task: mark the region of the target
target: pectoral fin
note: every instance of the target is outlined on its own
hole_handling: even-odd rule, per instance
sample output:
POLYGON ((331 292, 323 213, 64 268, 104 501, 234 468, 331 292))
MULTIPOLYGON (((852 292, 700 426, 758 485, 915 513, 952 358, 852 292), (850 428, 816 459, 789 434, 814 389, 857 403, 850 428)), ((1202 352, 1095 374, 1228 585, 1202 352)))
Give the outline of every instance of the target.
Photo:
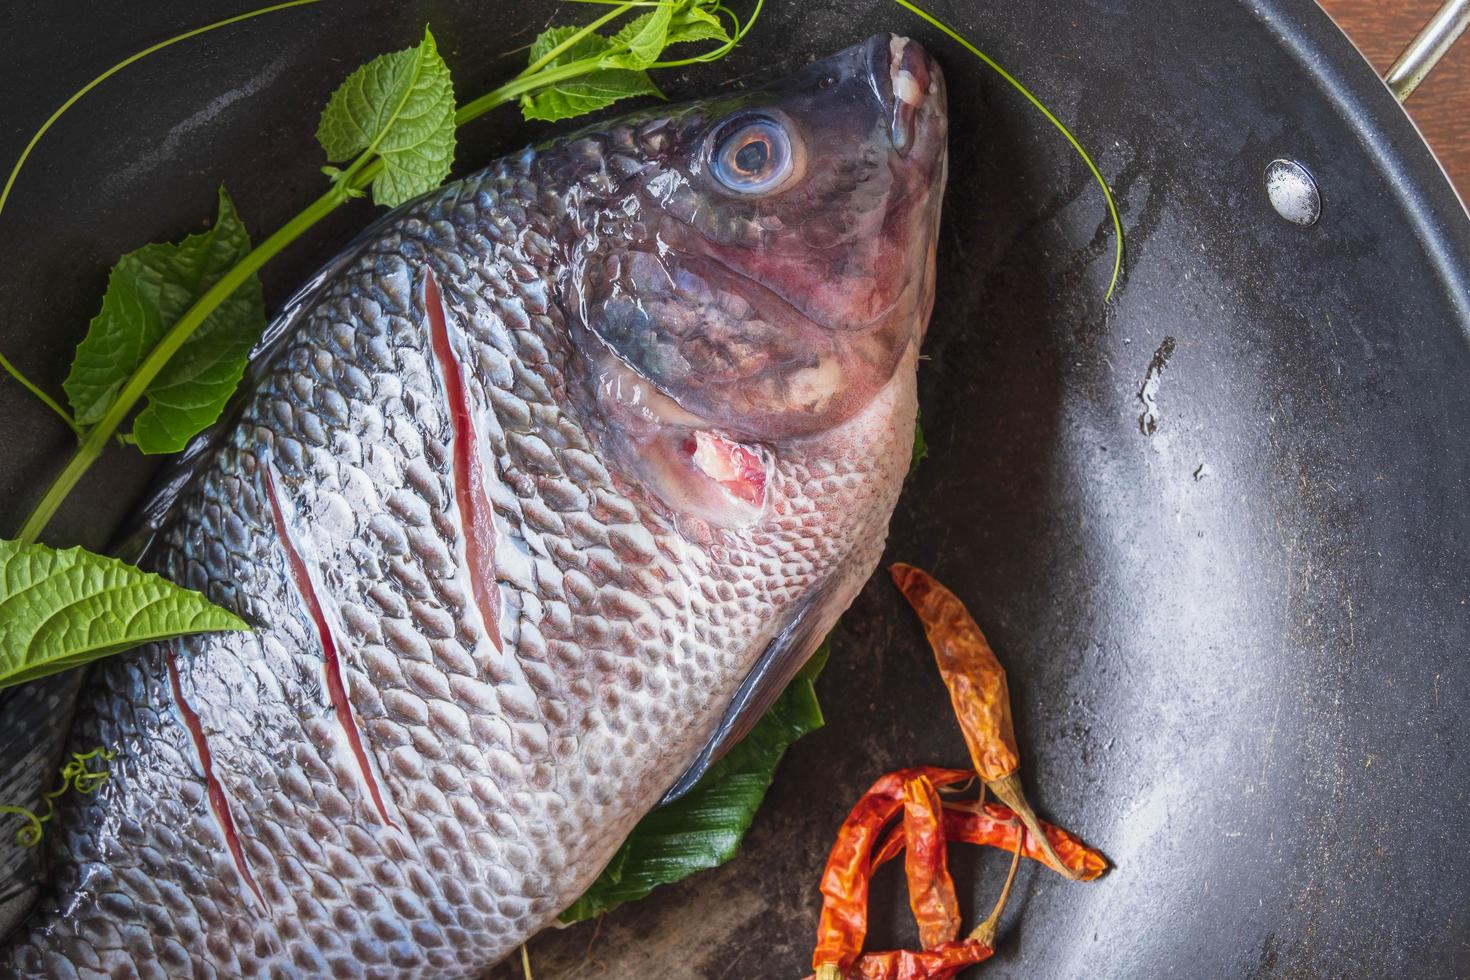
POLYGON ((834 592, 821 589, 803 603, 785 627, 772 639, 754 667, 741 684, 715 730, 695 760, 666 793, 659 805, 667 805, 687 793, 719 759, 744 737, 766 713, 817 649, 860 589, 861 581, 834 592))

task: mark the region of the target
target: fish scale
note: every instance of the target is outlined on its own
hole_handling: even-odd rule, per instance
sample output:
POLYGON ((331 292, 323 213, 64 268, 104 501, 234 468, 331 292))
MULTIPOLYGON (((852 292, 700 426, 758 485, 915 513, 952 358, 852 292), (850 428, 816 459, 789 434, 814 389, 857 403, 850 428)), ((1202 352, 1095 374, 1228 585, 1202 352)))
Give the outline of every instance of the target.
MULTIPOLYGON (((48 838, 57 872, 17 944, 1 952, 21 974, 55 976, 478 976, 584 892, 636 823, 721 730, 727 707, 786 626, 818 602, 824 632, 876 565, 907 463, 915 410, 914 375, 922 315, 911 311, 894 370, 851 417, 820 431, 779 440, 756 517, 740 502, 684 514, 667 473, 644 471, 628 440, 687 424, 686 413, 654 399, 606 406, 607 349, 592 341, 568 290, 587 248, 610 246, 660 217, 647 189, 672 172, 668 150, 741 102, 728 100, 568 138, 509 159, 398 210, 325 277, 257 371, 239 413, 194 466, 148 553, 151 567, 245 617, 253 631, 186 638, 102 662, 90 676, 71 741, 120 750, 102 790, 65 806, 48 838), (493 553, 493 601, 477 601, 475 543, 493 553), (656 174, 640 186, 633 158, 656 174)), ((916 203, 915 234, 933 240, 943 142, 916 203)), ((867 86, 868 48, 837 56, 854 81, 867 86)))

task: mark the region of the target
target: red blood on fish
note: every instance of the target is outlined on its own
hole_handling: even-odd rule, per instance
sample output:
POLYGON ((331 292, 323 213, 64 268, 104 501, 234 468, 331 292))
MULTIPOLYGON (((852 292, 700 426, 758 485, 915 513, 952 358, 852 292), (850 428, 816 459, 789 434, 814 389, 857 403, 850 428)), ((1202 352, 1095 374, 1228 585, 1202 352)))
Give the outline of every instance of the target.
POLYGON ((274 527, 286 556, 292 582, 308 608, 322 648, 327 692, 337 720, 347 739, 363 780, 378 813, 384 823, 396 828, 397 824, 389 816, 375 773, 366 753, 341 673, 337 638, 326 616, 305 563, 294 544, 279 501, 272 471, 268 466, 264 471, 264 484, 274 527))
POLYGON ((736 498, 757 506, 764 502, 767 477, 765 462, 759 454, 746 446, 710 432, 700 431, 686 439, 683 448, 698 468, 736 498))
POLYGON ((452 430, 454 493, 464 532, 464 549, 474 596, 489 636, 497 651, 503 651, 499 625, 501 600, 496 578, 494 514, 484 484, 484 473, 479 457, 477 435, 471 414, 469 395, 461 366, 450 342, 442 296, 432 270, 425 269, 423 292, 432 353, 440 371, 449 405, 452 430))
POLYGON ((245 858, 228 799, 221 784, 214 773, 212 757, 200 718, 183 695, 175 655, 173 649, 165 648, 164 653, 174 700, 194 745, 204 776, 210 808, 220 828, 236 868, 242 880, 254 894, 264 909, 270 907, 257 884, 245 858))

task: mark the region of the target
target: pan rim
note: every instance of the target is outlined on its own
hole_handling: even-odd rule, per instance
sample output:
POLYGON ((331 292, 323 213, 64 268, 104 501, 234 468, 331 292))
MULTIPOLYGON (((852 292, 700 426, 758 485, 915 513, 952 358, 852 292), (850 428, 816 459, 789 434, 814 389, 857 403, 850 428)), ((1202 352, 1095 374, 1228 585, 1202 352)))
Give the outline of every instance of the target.
POLYGON ((1404 212, 1456 312, 1461 335, 1470 344, 1470 210, 1410 115, 1355 45, 1316 0, 1246 0, 1250 13, 1273 34, 1286 52, 1313 81, 1347 127, 1359 138, 1367 155, 1380 168, 1388 192, 1404 212))

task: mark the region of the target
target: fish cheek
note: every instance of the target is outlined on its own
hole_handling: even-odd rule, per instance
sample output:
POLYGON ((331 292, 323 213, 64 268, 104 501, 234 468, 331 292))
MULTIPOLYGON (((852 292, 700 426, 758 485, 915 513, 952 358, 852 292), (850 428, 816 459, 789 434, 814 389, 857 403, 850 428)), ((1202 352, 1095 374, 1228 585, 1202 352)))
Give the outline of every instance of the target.
POLYGON ((662 253, 628 250, 588 264, 577 307, 588 330, 619 360, 687 411, 720 428, 761 437, 785 434, 795 422, 804 426, 831 406, 841 372, 830 333, 815 326, 778 298, 707 258, 665 249, 662 253))
POLYGON ((776 214, 781 232, 769 235, 759 248, 738 247, 711 240, 709 254, 743 276, 760 283, 795 307, 808 319, 839 331, 869 326, 895 306, 916 269, 909 260, 913 241, 924 232, 911 218, 908 203, 897 194, 893 176, 884 168, 875 168, 855 187, 837 174, 814 173, 812 183, 766 205, 776 214))
POLYGON ((579 315, 595 336, 638 373, 666 392, 690 375, 690 365, 682 349, 685 339, 700 335, 704 313, 697 302, 681 301, 679 289, 663 259, 652 251, 632 250, 610 254, 588 263, 581 290, 579 315))

